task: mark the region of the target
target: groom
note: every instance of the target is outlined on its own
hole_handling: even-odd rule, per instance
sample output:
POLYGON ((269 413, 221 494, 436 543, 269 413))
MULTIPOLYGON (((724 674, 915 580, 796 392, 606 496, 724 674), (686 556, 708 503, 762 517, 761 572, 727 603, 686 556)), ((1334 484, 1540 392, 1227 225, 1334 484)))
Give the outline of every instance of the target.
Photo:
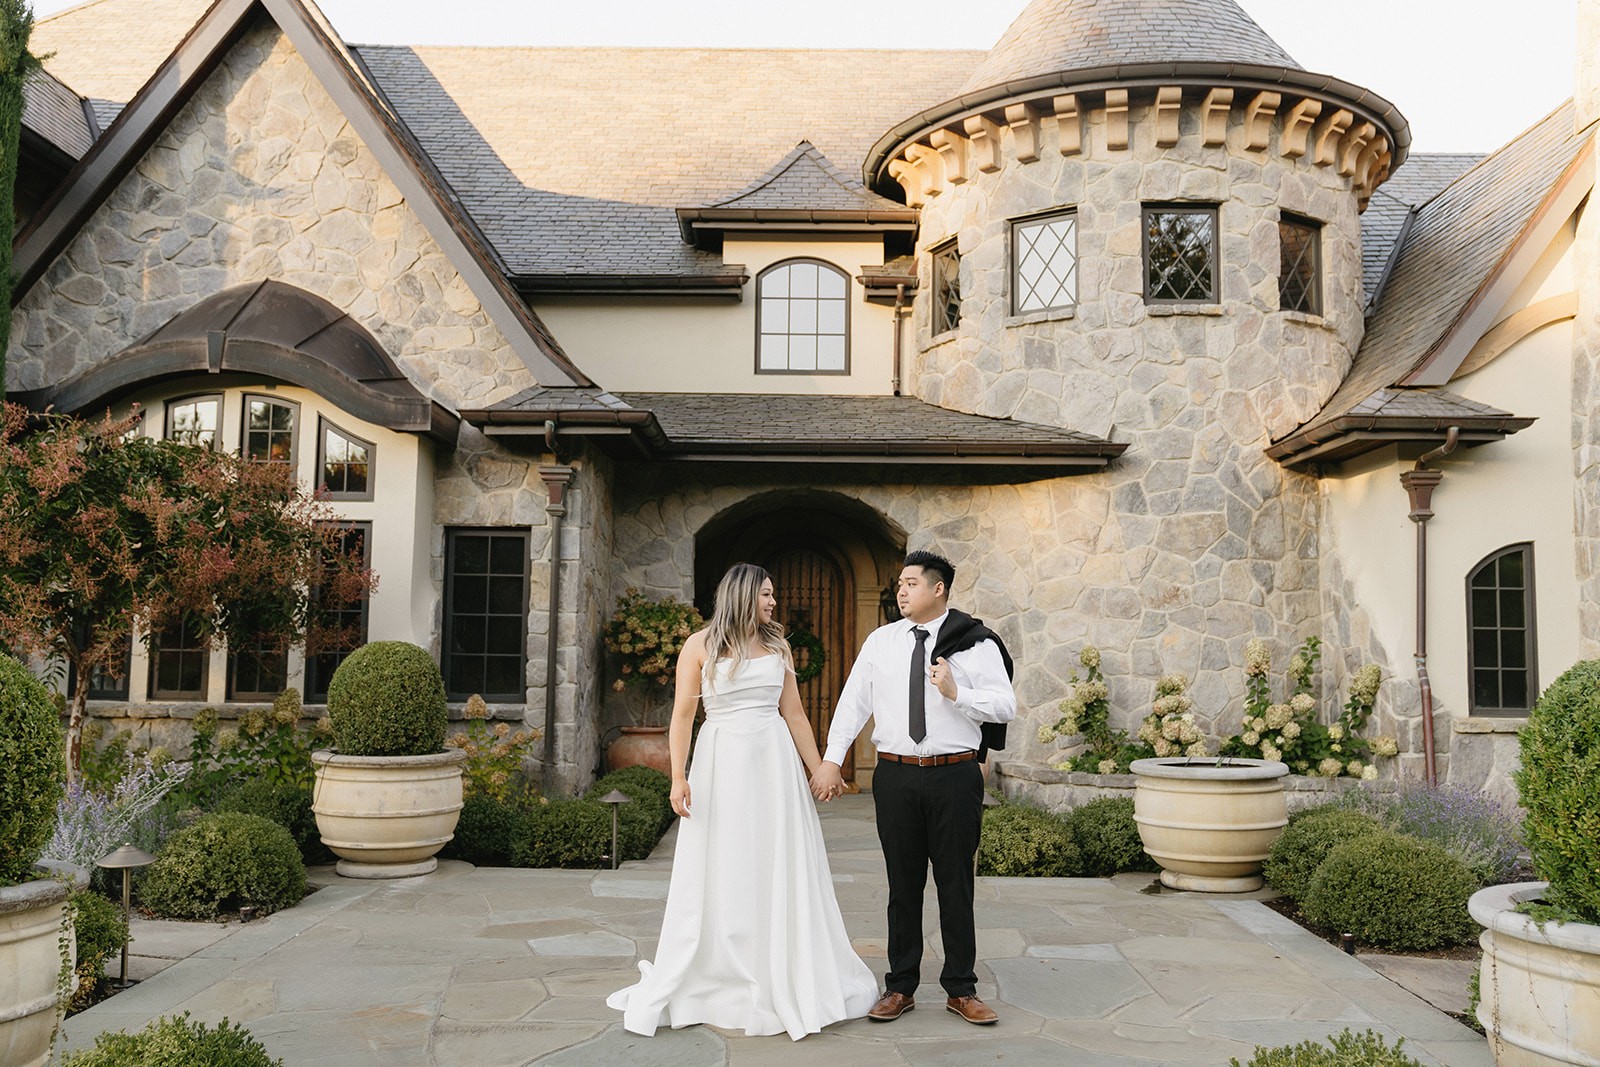
POLYGON ((912 1009, 920 977, 923 896, 930 861, 938 894, 945 961, 941 976, 948 1010, 975 1024, 995 1024, 998 1015, 975 996, 974 859, 980 839, 984 785, 980 762, 989 736, 982 724, 1004 724, 1016 716, 1016 701, 1010 682, 1011 661, 997 635, 970 616, 947 606, 955 571, 948 559, 918 550, 907 555, 896 591, 901 620, 876 629, 866 640, 852 668, 831 723, 825 757, 813 778, 813 792, 827 800, 843 791, 840 765, 869 717, 874 717, 873 742, 879 752, 872 788, 890 892, 888 907, 888 970, 885 993, 868 1014, 876 1021, 889 1021, 912 1009))

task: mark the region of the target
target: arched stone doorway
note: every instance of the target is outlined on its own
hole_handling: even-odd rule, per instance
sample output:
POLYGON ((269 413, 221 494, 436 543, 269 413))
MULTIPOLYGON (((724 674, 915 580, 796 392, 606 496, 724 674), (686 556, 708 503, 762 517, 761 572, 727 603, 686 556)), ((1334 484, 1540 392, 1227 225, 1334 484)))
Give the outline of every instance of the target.
MULTIPOLYGON (((751 562, 772 572, 778 603, 776 617, 790 631, 806 627, 818 636, 828 656, 823 672, 801 686, 801 697, 820 748, 824 747, 832 714, 856 654, 868 634, 895 614, 891 590, 904 558, 905 533, 867 505, 838 493, 786 490, 752 497, 712 518, 696 536, 696 605, 709 617, 718 580, 732 563, 751 562)), ((872 752, 865 730, 843 769, 847 780, 870 785, 872 752)))

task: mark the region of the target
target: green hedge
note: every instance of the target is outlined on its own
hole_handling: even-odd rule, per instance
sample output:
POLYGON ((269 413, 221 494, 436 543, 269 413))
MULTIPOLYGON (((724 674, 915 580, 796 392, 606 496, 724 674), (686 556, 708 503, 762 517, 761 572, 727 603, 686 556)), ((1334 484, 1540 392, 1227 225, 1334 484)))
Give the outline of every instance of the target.
MULTIPOLYGON (((1392 1049, 1386 1046, 1384 1039, 1370 1029, 1357 1036, 1347 1029, 1338 1035, 1330 1035, 1329 1044, 1307 1041, 1297 1045, 1268 1048, 1258 1046, 1253 1057, 1244 1067, 1424 1067, 1421 1063, 1401 1052, 1406 1039, 1400 1038, 1392 1049)), ((1238 1058, 1231 1058, 1230 1067, 1241 1067, 1238 1058)))
POLYGON ((210 919, 252 904, 263 915, 298 902, 305 894, 305 871, 298 848, 287 830, 267 818, 239 812, 226 812, 203 816, 170 837, 148 870, 141 896, 142 902, 158 914, 187 919, 210 919))
POLYGON ((122 948, 129 941, 129 925, 120 903, 112 901, 92 889, 74 892, 70 899, 76 949, 76 969, 78 988, 73 997, 74 1005, 83 1003, 94 992, 97 981, 106 977, 106 967, 111 960, 119 959, 122 948))
POLYGON ((1538 877, 1551 883, 1544 899, 1562 917, 1600 925, 1600 660, 1580 661, 1551 684, 1538 699, 1520 736, 1520 768, 1513 774, 1526 815, 1523 833, 1538 877))
POLYGON ((1041 809, 1023 805, 1005 804, 985 810, 977 859, 977 874, 981 876, 1013 876, 1070 877, 1078 874, 1080 867, 1079 851, 1065 821, 1041 809))
POLYGON ((333 855, 321 841, 314 814, 312 790, 287 783, 256 779, 240 785, 217 804, 218 812, 238 812, 261 816, 281 826, 289 832, 301 854, 302 860, 307 865, 326 864, 334 861, 333 855))
POLYGON ((524 813, 516 804, 480 794, 466 797, 452 838, 439 852, 440 858, 461 860, 480 866, 511 866, 512 841, 515 830, 524 813))
POLYGON ((1336 806, 1322 806, 1298 814, 1275 840, 1263 865, 1263 874, 1268 884, 1292 901, 1300 901, 1305 897, 1313 877, 1330 852, 1340 844, 1382 830, 1380 823, 1373 817, 1336 806))
POLYGON ((97 1036, 94 1048, 69 1054, 62 1062, 62 1067, 282 1067, 282 1060, 271 1058, 262 1044, 242 1027, 231 1025, 225 1017, 213 1030, 203 1023, 191 1023, 186 1012, 180 1017, 158 1019, 136 1034, 108 1031, 97 1036))
POLYGON ((1125 871, 1156 872, 1160 866, 1145 853, 1134 818, 1134 800, 1126 797, 1102 797, 1077 807, 1066 815, 1066 824, 1079 853, 1079 874, 1086 877, 1102 877, 1125 871))
POLYGON ((656 823, 658 836, 666 831, 675 816, 670 804, 671 778, 656 769, 640 765, 634 765, 609 773, 598 780, 583 796, 588 800, 597 800, 614 789, 632 798, 632 802, 623 808, 640 805, 653 814, 656 823))
POLYGON ((1440 846, 1386 830, 1360 836, 1335 846, 1316 870, 1300 907, 1312 923, 1355 936, 1359 943, 1397 950, 1423 950, 1467 942, 1479 929, 1468 913, 1467 900, 1480 886, 1465 865, 1440 846))
POLYGON ((442 751, 449 713, 439 668, 427 652, 414 644, 398 641, 377 641, 361 646, 340 663, 328 685, 327 706, 335 747, 343 755, 370 756, 423 755, 442 751))
POLYGON ((54 829, 56 805, 62 795, 64 774, 63 735, 58 709, 43 686, 15 659, 0 654, 0 887, 34 880, 33 865, 54 829))

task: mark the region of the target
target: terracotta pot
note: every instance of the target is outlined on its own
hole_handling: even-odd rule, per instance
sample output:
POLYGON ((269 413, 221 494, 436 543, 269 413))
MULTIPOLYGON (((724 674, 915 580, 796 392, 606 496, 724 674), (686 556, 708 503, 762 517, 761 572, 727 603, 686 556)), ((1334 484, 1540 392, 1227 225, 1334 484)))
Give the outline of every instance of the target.
MULTIPOLYGON (((52 1034, 58 1020, 57 979, 61 963, 58 941, 70 886, 52 879, 42 879, 0 889, 0 1064, 35 1067, 48 1061, 52 1034)), ((69 938, 69 953, 75 966, 75 947, 69 938)))
POLYGON ((347 756, 324 750, 312 753, 316 774, 313 808, 322 840, 339 858, 337 872, 344 877, 375 879, 405 877, 429 873, 437 867, 436 852, 452 837, 463 803, 462 765, 468 756, 463 750, 454 749, 428 755, 377 757, 347 756))
POLYGON ((1485 1029, 1496 1064, 1500 1067, 1545 1067, 1549 1065, 1600 1065, 1600 925, 1546 922, 1542 929, 1533 919, 1514 910, 1518 904, 1539 899, 1548 882, 1490 886, 1475 893, 1469 900, 1470 915, 1485 929, 1480 938, 1483 955, 1480 971, 1480 1001, 1475 1015, 1485 1029))
POLYGON ((607 768, 613 771, 629 766, 642 765, 656 769, 670 776, 671 768, 668 726, 629 726, 620 728, 621 736, 610 744, 607 750, 607 768))
POLYGON ((1137 776, 1134 817, 1146 852, 1162 866, 1161 883, 1173 889, 1207 892, 1247 892, 1262 888, 1261 864, 1288 819, 1282 780, 1290 771, 1282 762, 1240 758, 1193 758, 1180 757, 1137 760, 1129 768, 1137 776))

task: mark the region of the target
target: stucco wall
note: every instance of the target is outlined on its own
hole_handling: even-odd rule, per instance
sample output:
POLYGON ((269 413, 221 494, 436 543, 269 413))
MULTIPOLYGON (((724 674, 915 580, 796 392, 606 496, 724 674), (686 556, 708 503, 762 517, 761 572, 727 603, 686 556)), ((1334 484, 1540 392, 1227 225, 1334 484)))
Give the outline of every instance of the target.
POLYGON ((606 297, 541 297, 531 303, 576 363, 612 392, 636 391, 837 394, 854 395, 892 393, 893 308, 864 302, 858 277, 863 267, 884 262, 882 236, 750 240, 729 236, 722 251, 725 263, 745 265, 750 277, 738 302, 726 298, 606 297), (770 264, 793 257, 809 257, 829 262, 849 275, 850 353, 848 374, 756 373, 756 277, 770 264))

